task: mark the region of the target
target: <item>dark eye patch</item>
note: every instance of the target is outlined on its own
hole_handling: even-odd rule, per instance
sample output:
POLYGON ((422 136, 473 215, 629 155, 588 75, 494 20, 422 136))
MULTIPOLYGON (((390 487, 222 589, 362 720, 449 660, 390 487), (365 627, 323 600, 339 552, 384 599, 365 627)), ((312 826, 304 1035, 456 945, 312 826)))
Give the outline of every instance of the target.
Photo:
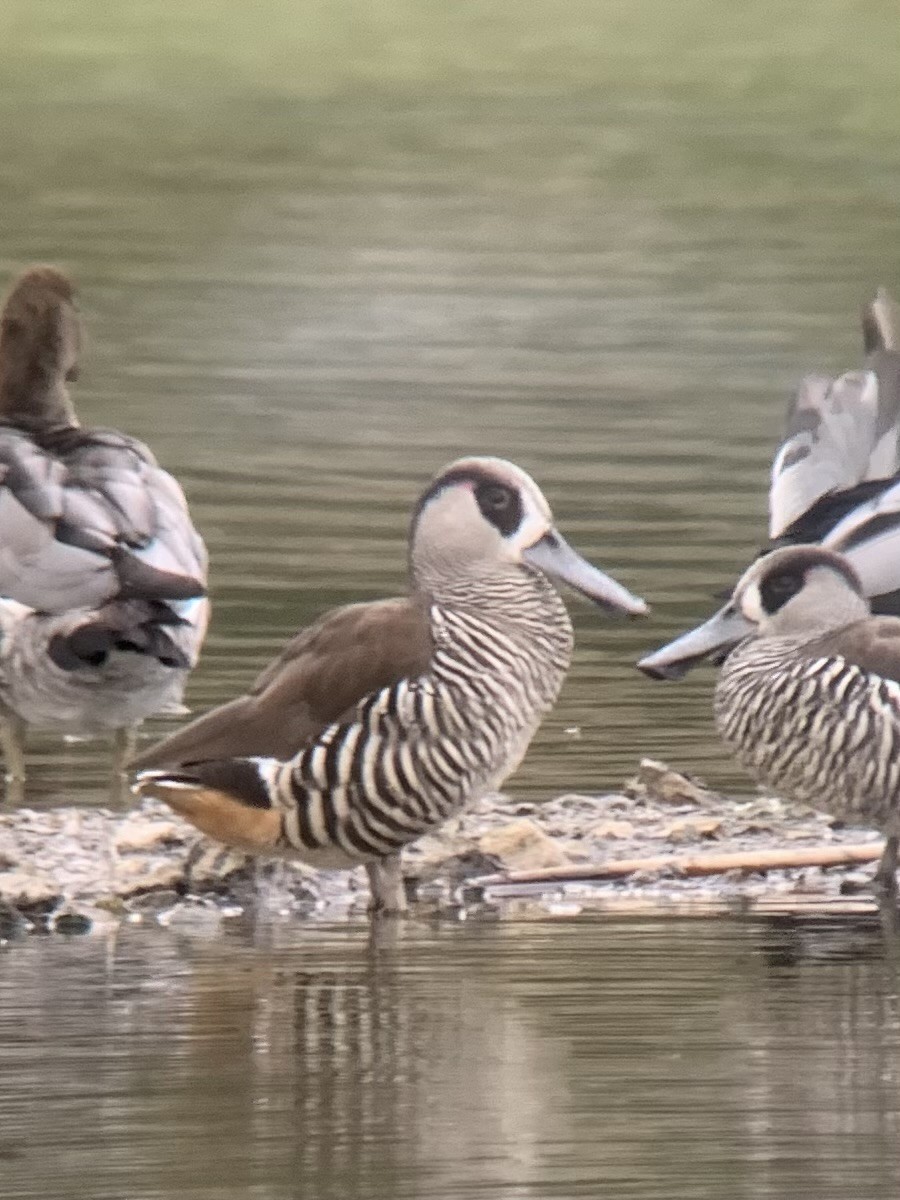
POLYGON ((479 505, 483 510, 501 513, 508 511, 515 499, 515 493, 503 485, 486 484, 480 486, 477 490, 479 505))
POLYGON ((802 590, 805 580, 805 572, 794 570, 786 570, 773 573, 765 577, 760 584, 760 596, 763 608, 767 614, 772 615, 778 611, 794 596, 802 590))
POLYGON ((504 537, 513 533, 521 524, 523 517, 522 501, 518 489, 501 481, 495 473, 477 464, 467 464, 449 470, 435 480, 421 496, 412 513, 411 528, 414 532, 422 513, 435 498, 448 487, 463 484, 470 485, 480 512, 504 537))
POLYGON ((498 529, 502 536, 510 536, 519 526, 522 519, 522 510, 521 501, 518 491, 504 484, 491 481, 484 481, 477 484, 474 490, 476 501, 483 516, 498 529))

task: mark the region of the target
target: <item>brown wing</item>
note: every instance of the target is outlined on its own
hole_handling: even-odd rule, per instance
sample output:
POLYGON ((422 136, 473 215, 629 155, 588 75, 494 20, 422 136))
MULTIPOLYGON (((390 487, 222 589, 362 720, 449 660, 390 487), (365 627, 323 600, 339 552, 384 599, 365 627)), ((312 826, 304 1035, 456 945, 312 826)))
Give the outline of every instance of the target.
POLYGON ((404 678, 419 676, 427 667, 433 649, 426 611, 415 600, 399 598, 351 605, 333 610, 295 637, 257 679, 249 693, 212 710, 136 757, 131 766, 142 769, 220 758, 250 756, 290 758, 329 725, 345 716, 365 697, 404 678))
POLYGON ((869 672, 891 680, 900 681, 900 618, 888 616, 865 618, 834 633, 828 634, 806 646, 803 652, 810 657, 837 655, 869 672))

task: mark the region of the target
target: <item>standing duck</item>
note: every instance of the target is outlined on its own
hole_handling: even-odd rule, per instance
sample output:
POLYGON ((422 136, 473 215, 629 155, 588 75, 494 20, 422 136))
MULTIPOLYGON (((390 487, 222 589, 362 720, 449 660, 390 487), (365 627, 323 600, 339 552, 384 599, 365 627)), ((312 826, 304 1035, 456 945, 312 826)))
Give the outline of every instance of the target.
MULTIPOLYGON (((900 615, 900 323, 895 303, 883 288, 861 313, 866 367, 833 379, 819 374, 804 377, 788 411, 786 435, 773 460, 769 496, 769 542, 763 553, 781 546, 818 543, 845 555, 854 568, 875 613, 900 615)), ((729 605, 730 622, 723 622, 724 608, 710 620, 639 660, 638 667, 654 679, 678 679, 706 658, 717 659, 751 630, 729 605)))
POLYGON ((7 779, 25 778, 24 737, 29 725, 73 735, 113 734, 117 773, 133 747, 134 730, 149 715, 179 705, 188 673, 196 662, 208 619, 205 546, 192 524, 181 488, 157 463, 146 445, 116 430, 81 428, 67 386, 77 378, 81 330, 70 279, 52 266, 34 266, 15 280, 0 313, 0 729, 7 779))
POLYGON ((725 610, 708 624, 739 616, 752 632, 726 657, 716 684, 714 706, 716 723, 723 740, 754 779, 787 798, 821 808, 848 822, 874 824, 886 834, 886 845, 875 879, 885 891, 895 894, 900 820, 900 618, 872 615, 858 575, 846 557, 813 545, 779 549, 757 560, 740 579, 725 610))
POLYGON ((137 758, 137 791, 163 800, 207 834, 236 847, 291 857, 322 867, 368 866, 373 910, 402 911, 405 906, 400 869, 400 849, 494 789, 518 766, 541 720, 555 702, 570 663, 574 637, 568 613, 552 581, 562 581, 608 610, 644 614, 646 605, 578 555, 555 530, 547 501, 529 475, 504 459, 477 457, 457 461, 438 474, 414 507, 409 538, 410 594, 405 598, 350 605, 329 612, 295 638, 259 678, 249 693, 203 716, 137 758))

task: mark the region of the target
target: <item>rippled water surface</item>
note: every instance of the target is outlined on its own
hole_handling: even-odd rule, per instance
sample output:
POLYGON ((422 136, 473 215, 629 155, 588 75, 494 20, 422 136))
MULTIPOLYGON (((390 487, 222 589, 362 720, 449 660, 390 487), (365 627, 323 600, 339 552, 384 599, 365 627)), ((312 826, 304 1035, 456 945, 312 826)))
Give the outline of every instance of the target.
POLYGON ((129 927, 115 939, 31 940, 0 957, 0 1192, 4 1197, 127 1200, 452 1200, 595 1197, 688 1200, 704 1197, 892 1200, 900 1188, 900 997, 896 962, 886 962, 878 927, 610 921, 413 927, 373 940, 362 927, 235 929, 224 938, 129 927))
MULTIPOLYGON (((763 530, 765 475, 790 387, 803 370, 856 364, 858 304, 879 281, 900 285, 900 29, 894 4, 823 0, 813 18, 783 3, 506 0, 331 3, 131 0, 101 7, 88 0, 7 0, 0 12, 0 267, 52 258, 77 273, 90 335, 77 396, 84 420, 118 424, 146 438, 184 482, 211 551, 215 622, 189 698, 199 709, 235 694, 291 632, 332 603, 402 590, 406 517, 421 485, 452 456, 478 450, 513 457, 540 479, 570 540, 656 603, 651 622, 616 627, 574 599, 580 651, 562 703, 539 737, 514 786, 529 797, 616 784, 646 751, 736 785, 710 727, 708 674, 678 688, 654 686, 632 671, 634 657, 701 614, 756 547, 763 530)), ((101 760, 95 749, 66 752, 41 739, 31 799, 101 798, 101 760)))
MULTIPOLYGON (((574 599, 579 651, 563 697, 511 787, 530 799, 617 784, 647 752, 731 787, 744 785, 711 733, 708 673, 677 687, 652 686, 631 669, 634 657, 704 613, 763 535, 765 475, 789 391, 802 371, 856 364, 858 303, 880 282, 900 288, 900 25, 894 0, 822 0, 811 8, 767 0, 569 0, 260 0, 118 0, 5 0, 0 7, 0 268, 5 276, 32 259, 57 260, 78 275, 89 334, 77 397, 84 421, 119 425, 147 439, 184 484, 212 553, 213 628, 189 698, 200 709, 235 694, 293 631, 330 604, 402 590, 406 515, 425 480, 457 453, 492 452, 516 459, 540 480, 569 539, 656 605, 644 625, 606 623, 574 599)), ((223 936, 127 927, 115 939, 26 940, 0 951, 0 1196, 120 1200, 555 1197, 894 1199, 900 1189, 898 980, 877 928, 595 921, 537 925, 416 925, 373 947, 362 929, 233 928, 223 936)), ((37 738, 29 803, 104 799, 102 750, 37 738)))

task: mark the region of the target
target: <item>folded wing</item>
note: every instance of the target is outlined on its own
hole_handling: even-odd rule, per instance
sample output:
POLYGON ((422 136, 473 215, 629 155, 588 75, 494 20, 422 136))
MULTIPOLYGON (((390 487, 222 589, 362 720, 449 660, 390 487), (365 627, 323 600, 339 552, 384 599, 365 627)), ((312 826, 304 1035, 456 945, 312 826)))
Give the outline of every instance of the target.
POLYGON ((248 693, 204 715, 136 757, 132 766, 138 769, 229 758, 268 757, 287 761, 313 740, 323 729, 348 715, 362 699, 405 678, 415 678, 426 669, 433 649, 426 610, 414 599, 400 598, 345 606, 330 612, 317 622, 299 633, 261 674, 248 693))
POLYGON ((183 602, 205 594, 207 565, 206 550, 190 519, 184 495, 175 480, 158 466, 149 450, 138 441, 113 431, 72 429, 38 439, 20 430, 5 426, 0 429, 0 594, 44 613, 99 607, 117 598, 183 602))

